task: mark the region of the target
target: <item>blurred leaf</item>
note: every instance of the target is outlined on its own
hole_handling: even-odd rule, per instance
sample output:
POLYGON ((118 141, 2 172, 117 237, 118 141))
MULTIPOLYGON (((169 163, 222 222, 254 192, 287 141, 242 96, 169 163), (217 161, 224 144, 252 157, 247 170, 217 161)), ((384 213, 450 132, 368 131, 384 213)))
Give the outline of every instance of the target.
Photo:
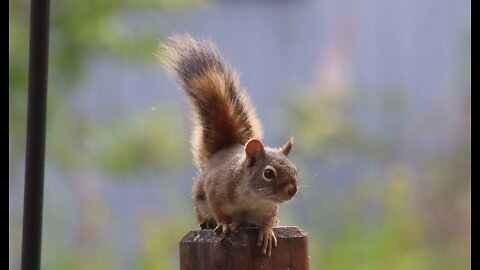
POLYGON ((181 237, 192 228, 188 227, 189 222, 178 216, 171 218, 161 219, 157 217, 152 213, 147 213, 142 222, 142 235, 141 246, 135 268, 138 269, 154 270, 159 269, 178 269, 178 242, 181 237))
POLYGON ((150 169, 158 173, 165 170, 175 170, 187 160, 189 152, 188 150, 189 146, 187 137, 188 131, 182 129, 179 125, 179 121, 175 118, 174 109, 169 109, 165 108, 150 112, 145 115, 136 116, 118 123, 107 129, 101 130, 102 134, 97 146, 105 148, 99 151, 99 155, 98 170, 106 170, 117 175, 125 175, 129 173, 150 169))
MULTIPOLYGON (((53 89, 69 90, 74 83, 82 76, 87 61, 96 54, 105 53, 117 57, 125 57, 131 60, 142 61, 156 61, 152 54, 157 50, 160 36, 156 36, 151 32, 129 29, 127 15, 144 11, 163 10, 177 11, 186 5, 201 2, 197 0, 143 0, 139 1, 125 0, 116 1, 112 0, 93 0, 89 1, 64 1, 52 2, 50 20, 49 81, 49 98, 67 98, 63 93, 60 97, 51 97, 57 94, 53 89)), ((24 143, 26 112, 26 100, 28 61, 29 22, 29 1, 25 0, 10 1, 9 10, 9 124, 10 143, 12 148, 11 155, 15 155, 17 151, 23 152, 18 146, 24 143)), ((48 104, 54 106, 62 102, 48 104)))

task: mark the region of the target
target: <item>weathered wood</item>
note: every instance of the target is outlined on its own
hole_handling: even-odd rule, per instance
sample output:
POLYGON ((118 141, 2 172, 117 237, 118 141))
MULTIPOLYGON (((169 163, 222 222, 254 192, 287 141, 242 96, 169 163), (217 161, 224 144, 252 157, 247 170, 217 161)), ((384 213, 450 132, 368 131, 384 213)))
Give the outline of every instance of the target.
POLYGON ((220 234, 216 234, 211 230, 201 230, 191 231, 184 236, 180 242, 180 269, 183 270, 243 270, 247 269, 278 270, 304 270, 309 269, 308 242, 307 234, 301 229, 297 227, 275 227, 274 231, 278 241, 278 246, 272 250, 271 258, 269 258, 261 254, 260 249, 256 244, 258 235, 258 228, 240 228, 238 232, 228 235, 220 234))

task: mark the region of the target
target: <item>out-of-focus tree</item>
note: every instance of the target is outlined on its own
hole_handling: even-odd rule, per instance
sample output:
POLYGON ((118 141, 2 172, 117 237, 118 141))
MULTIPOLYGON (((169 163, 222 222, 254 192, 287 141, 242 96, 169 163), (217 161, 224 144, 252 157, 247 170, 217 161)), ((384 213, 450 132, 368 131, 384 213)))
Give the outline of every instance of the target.
MULTIPOLYGON (((98 153, 101 149, 82 157, 83 151, 75 151, 85 148, 85 141, 100 140, 102 131, 108 129, 111 134, 116 134, 119 141, 126 143, 144 141, 129 149, 147 149, 146 154, 147 158, 154 155, 157 161, 161 161, 164 156, 161 151, 166 152, 177 146, 175 136, 158 136, 163 130, 154 129, 150 135, 132 131, 125 133, 121 124, 112 125, 107 127, 72 110, 71 102, 68 97, 74 85, 84 73, 87 62, 97 55, 109 55, 113 57, 127 58, 132 61, 157 61, 153 55, 158 48, 158 44, 161 38, 149 31, 130 25, 128 18, 142 12, 155 10, 162 11, 176 11, 188 4, 197 4, 202 1, 192 0, 134 0, 94 0, 90 1, 60 1, 51 3, 50 28, 48 115, 47 136, 47 153, 52 161, 60 162, 60 167, 76 166, 85 163, 108 165, 104 168, 115 170, 121 167, 105 161, 105 157, 114 157, 113 162, 118 162, 124 171, 136 166, 142 166, 138 154, 121 152, 126 147, 119 143, 110 143, 103 146, 104 153, 98 153), (121 160, 121 155, 134 157, 139 162, 121 160), (152 136, 154 132, 156 136, 156 142, 138 136, 152 136), (115 128, 122 129, 117 132, 115 128)), ((15 0, 10 2, 9 9, 9 133, 10 168, 14 168, 24 152, 28 63, 29 19, 29 0, 15 0)), ((158 114, 154 118, 134 117, 133 121, 140 125, 142 120, 144 125, 149 125, 151 121, 165 120, 171 122, 171 113, 158 114)), ((13 169, 10 179, 19 178, 13 169)))
MULTIPOLYGON (((456 121, 446 123, 457 129, 448 142, 436 147, 435 151, 426 151, 425 141, 429 142, 439 138, 419 138, 424 134, 430 134, 437 124, 447 120, 441 119, 430 125, 419 124, 422 114, 416 119, 406 118, 406 110, 409 106, 404 89, 386 89, 384 96, 376 96, 376 103, 355 94, 362 92, 360 85, 346 85, 341 82, 349 80, 341 68, 330 72, 322 73, 319 77, 330 83, 314 85, 304 95, 291 98, 293 113, 289 122, 294 126, 297 151, 315 163, 311 169, 324 163, 345 164, 344 168, 351 168, 350 163, 353 159, 366 167, 355 171, 366 173, 352 176, 356 184, 344 191, 341 196, 321 193, 318 188, 308 200, 311 208, 306 216, 311 254, 320 255, 311 257, 311 267, 321 269, 469 269, 471 256, 471 207, 471 195, 470 78, 470 57, 466 58, 466 73, 458 74, 461 80, 451 92, 455 98, 450 105, 455 113, 456 121), (385 130, 379 134, 362 125, 351 111, 356 109, 374 107, 380 113, 376 119, 385 130)), ((323 187, 309 178, 304 176, 302 185, 323 187)), ((324 181, 319 171, 320 177, 314 181, 324 181)))
MULTIPOLYGON (((65 184, 71 189, 67 197, 72 199, 76 206, 68 205, 61 206, 55 205, 55 196, 46 197, 44 209, 44 233, 42 266, 51 269, 115 269, 118 256, 109 246, 110 207, 104 193, 92 199, 88 194, 99 193, 98 175, 104 174, 110 179, 138 179, 140 174, 159 174, 172 169, 187 159, 187 133, 177 120, 175 108, 159 103, 156 109, 128 115, 125 119, 116 119, 109 121, 97 119, 75 109, 73 105, 74 90, 86 72, 87 65, 94 58, 100 56, 106 59, 121 59, 130 64, 157 61, 154 55, 163 37, 143 28, 134 23, 146 12, 179 12, 185 8, 203 2, 198 0, 91 0, 87 1, 52 1, 50 11, 49 78, 47 124, 46 172, 67 180, 65 184), (78 214, 68 216, 73 210, 78 214), (184 139, 178 134, 185 134, 184 139)), ((9 181, 11 191, 15 189, 15 194, 11 194, 11 201, 20 201, 21 176, 24 153, 26 119, 29 34, 29 0, 11 0, 9 7, 9 181)), ((19 268, 21 227, 21 204, 16 203, 9 216, 9 242, 10 270, 19 268)))

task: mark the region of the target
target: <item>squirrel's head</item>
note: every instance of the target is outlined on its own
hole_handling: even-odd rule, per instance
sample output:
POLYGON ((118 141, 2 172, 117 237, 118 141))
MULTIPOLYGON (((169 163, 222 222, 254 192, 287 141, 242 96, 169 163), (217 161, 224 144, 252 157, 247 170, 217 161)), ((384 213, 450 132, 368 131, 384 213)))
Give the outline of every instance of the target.
POLYGON ((249 177, 249 184, 253 192, 276 203, 284 202, 289 200, 296 194, 297 190, 298 175, 296 167, 291 163, 287 157, 293 146, 293 140, 291 139, 284 145, 279 148, 274 148, 264 147, 263 143, 257 139, 250 139, 245 145, 245 158, 247 174, 249 177))

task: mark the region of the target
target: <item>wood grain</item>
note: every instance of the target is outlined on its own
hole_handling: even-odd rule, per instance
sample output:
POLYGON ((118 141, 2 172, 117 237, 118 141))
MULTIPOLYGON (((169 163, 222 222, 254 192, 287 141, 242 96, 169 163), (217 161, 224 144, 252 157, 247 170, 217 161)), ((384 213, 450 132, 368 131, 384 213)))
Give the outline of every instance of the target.
POLYGON ((247 269, 278 270, 309 270, 308 242, 308 237, 305 231, 297 227, 288 227, 275 227, 274 231, 278 241, 278 246, 273 250, 270 258, 261 254, 260 249, 256 244, 258 233, 258 228, 240 228, 238 232, 227 235, 221 234, 215 234, 211 229, 190 231, 180 240, 180 270, 243 270, 247 269))

